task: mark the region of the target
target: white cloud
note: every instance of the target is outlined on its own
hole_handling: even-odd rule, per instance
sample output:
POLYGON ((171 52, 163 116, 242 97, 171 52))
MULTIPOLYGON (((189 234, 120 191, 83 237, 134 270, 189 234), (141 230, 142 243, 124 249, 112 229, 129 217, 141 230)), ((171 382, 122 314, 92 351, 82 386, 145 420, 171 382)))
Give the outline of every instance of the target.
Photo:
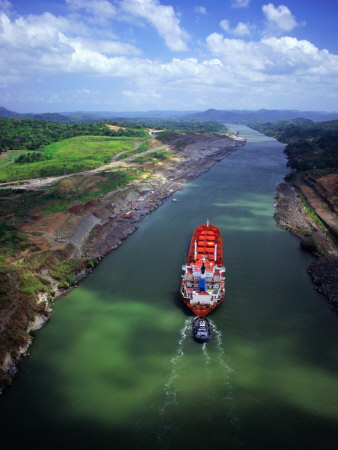
POLYGON ((231 29, 229 20, 228 20, 225 19, 220 22, 220 25, 223 29, 224 30, 228 32, 230 32, 231 29))
POLYGON ((140 49, 130 44, 117 41, 107 40, 99 40, 84 38, 73 38, 68 40, 69 45, 71 45, 74 49, 78 49, 80 47, 98 53, 102 53, 106 55, 139 55, 142 53, 140 49))
POLYGON ((117 11, 115 6, 113 6, 111 2, 106 0, 65 0, 72 10, 80 10, 82 9, 89 13, 102 18, 107 19, 111 18, 115 16, 117 11))
POLYGON ((24 59, 35 58, 34 65, 38 65, 43 58, 47 58, 53 55, 57 58, 65 58, 65 63, 69 57, 80 48, 86 48, 89 50, 109 55, 114 54, 141 54, 140 50, 131 44, 110 40, 91 39, 87 37, 83 38, 81 34, 88 35, 88 29, 80 23, 75 22, 61 17, 57 17, 50 13, 45 13, 39 16, 35 15, 31 15, 26 18, 20 17, 12 21, 9 18, 6 14, 0 13, 0 51, 2 56, 19 55, 18 64, 20 64, 21 58, 24 57, 24 59), (77 33, 77 37, 72 36, 77 33))
POLYGON ((156 101, 161 98, 160 94, 153 90, 146 89, 142 89, 144 90, 138 91, 123 90, 121 93, 123 96, 128 98, 128 99, 133 101, 134 103, 147 102, 155 100, 156 101))
POLYGON ((224 19, 220 22, 220 26, 227 32, 236 36, 240 36, 249 35, 250 31, 248 25, 244 24, 243 22, 239 22, 235 28, 231 29, 229 21, 224 19))
POLYGON ((159 34, 163 37, 168 48, 175 51, 184 51, 188 49, 186 42, 185 42, 188 37, 187 33, 180 27, 180 21, 172 6, 163 5, 157 0, 122 0, 120 4, 121 10, 131 15, 145 19, 155 27, 159 34))
POLYGON ((210 52, 215 56, 221 59, 224 64, 231 65, 240 78, 248 78, 252 80, 256 80, 267 81, 276 76, 283 78, 291 75, 295 75, 301 79, 309 81, 312 75, 320 73, 324 75, 331 76, 338 75, 338 55, 331 54, 326 50, 320 50, 307 40, 298 40, 295 38, 285 36, 280 38, 273 37, 263 39, 257 42, 254 41, 246 42, 240 39, 230 39, 224 38, 222 34, 214 33, 207 37, 207 46, 210 52))
POLYGON ((236 27, 233 31, 234 35, 239 36, 249 35, 250 33, 249 29, 247 25, 241 22, 239 22, 236 27))
POLYGON ((0 0, 0 10, 8 14, 11 11, 12 7, 11 3, 7 0, 0 0))
POLYGON ((203 6, 197 6, 194 8, 194 12, 197 14, 202 15, 206 15, 207 13, 207 11, 205 7, 203 6))
POLYGON ((76 93, 82 95, 83 95, 83 94, 87 96, 98 95, 99 93, 100 92, 96 90, 92 90, 85 88, 81 88, 83 89, 77 89, 76 93))
MULTIPOLYGON (((243 92, 250 92, 250 98, 259 103, 264 96, 279 96, 286 102, 286 98, 295 103, 297 98, 312 99, 314 91, 318 98, 328 99, 332 92, 338 92, 338 55, 319 49, 309 41, 288 37, 267 37, 258 41, 226 38, 220 33, 212 33, 207 37, 205 48, 209 53, 205 60, 193 57, 165 60, 142 57, 141 51, 133 45, 115 40, 97 39, 87 26, 71 17, 57 17, 50 13, 12 18, 0 12, 0 87, 12 92, 21 90, 7 88, 12 85, 16 86, 39 77, 44 80, 50 75, 88 76, 88 86, 95 88, 94 78, 112 80, 111 96, 128 99, 134 104, 155 106, 157 100, 173 108, 196 107, 197 100, 210 102, 210 106, 219 107, 222 97, 239 95, 243 97, 243 92)), ((240 22, 232 29, 229 22, 225 20, 220 23, 225 31, 239 37, 249 34, 248 26, 240 22)), ((153 0, 123 0, 133 4, 144 3, 148 5, 142 19, 147 17, 149 5, 163 6, 153 0)), ((61 97, 48 97, 50 101, 57 102, 65 97, 55 86, 55 94, 61 97)), ((78 96, 93 98, 88 88, 77 92, 78 96)), ((30 101, 26 92, 21 91, 22 102, 30 101)), ((176 17, 172 9, 166 11, 172 19, 176 17)), ((166 31, 175 26, 178 22, 173 21, 166 31)), ((106 100, 102 93, 102 103, 106 100)))
POLYGON ((249 5, 250 4, 250 0, 233 0, 231 6, 234 8, 247 8, 249 5))
MULTIPOLYGON (((320 78, 321 84, 326 82, 332 87, 333 80, 338 79, 338 55, 331 54, 326 50, 320 50, 308 41, 285 36, 280 38, 272 37, 263 39, 257 42, 226 38, 221 33, 211 33, 206 40, 206 47, 211 55, 203 61, 196 58, 175 58, 167 62, 139 57, 140 51, 136 47, 122 42, 91 39, 87 37, 74 37, 67 33, 72 24, 65 19, 58 18, 49 13, 38 16, 31 16, 11 21, 3 12, 0 16, 0 76, 4 83, 17 82, 32 75, 43 76, 50 73, 57 74, 63 73, 89 75, 128 79, 140 85, 148 84, 163 87, 166 83, 177 86, 188 86, 196 84, 202 86, 233 86, 243 83, 271 83, 278 78, 279 82, 289 83, 289 79, 296 79, 303 83, 316 82, 320 78)), ((230 28, 228 21, 223 21, 223 28, 230 28)), ((238 24, 235 30, 240 33, 238 24)))
POLYGON ((262 10, 265 15, 269 25, 277 28, 282 31, 290 31, 294 29, 298 25, 296 20, 289 9, 289 8, 283 5, 275 7, 272 3, 266 4, 268 5, 263 5, 262 10))

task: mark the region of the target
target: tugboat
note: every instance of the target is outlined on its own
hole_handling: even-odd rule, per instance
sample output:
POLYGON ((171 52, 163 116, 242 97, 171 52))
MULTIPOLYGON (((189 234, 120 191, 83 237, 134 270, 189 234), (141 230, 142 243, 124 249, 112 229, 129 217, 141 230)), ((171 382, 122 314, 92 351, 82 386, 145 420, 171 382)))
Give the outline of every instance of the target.
POLYGON ((180 293, 184 302, 192 311, 196 316, 203 317, 210 313, 223 301, 225 294, 225 269, 223 261, 223 245, 220 231, 216 226, 210 225, 208 220, 206 224, 198 226, 194 232, 191 240, 187 262, 182 267, 183 272, 180 293))
POLYGON ((196 317, 193 322, 192 329, 193 337, 196 341, 201 342, 206 342, 210 340, 211 334, 209 321, 206 318, 196 317))

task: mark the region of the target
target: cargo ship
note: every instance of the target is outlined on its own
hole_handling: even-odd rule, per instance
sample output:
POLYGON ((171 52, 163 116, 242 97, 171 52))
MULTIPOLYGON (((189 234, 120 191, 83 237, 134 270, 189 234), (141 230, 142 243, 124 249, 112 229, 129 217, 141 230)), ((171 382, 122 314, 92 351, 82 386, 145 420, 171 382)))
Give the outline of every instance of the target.
POLYGON ((225 269, 223 261, 223 243, 220 231, 217 227, 212 225, 208 223, 197 227, 193 234, 190 245, 186 264, 182 266, 183 272, 180 293, 185 304, 192 310, 194 314, 201 317, 205 316, 215 309, 223 300, 225 295, 225 269))

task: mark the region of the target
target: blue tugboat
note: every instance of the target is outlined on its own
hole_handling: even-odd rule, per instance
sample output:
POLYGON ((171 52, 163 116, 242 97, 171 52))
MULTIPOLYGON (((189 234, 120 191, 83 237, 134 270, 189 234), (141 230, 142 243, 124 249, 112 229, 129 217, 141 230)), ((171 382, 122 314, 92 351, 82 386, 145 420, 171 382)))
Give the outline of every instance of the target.
POLYGON ((204 317, 196 317, 193 322, 192 329, 193 337, 196 341, 201 342, 208 342, 211 336, 211 331, 209 321, 204 317))

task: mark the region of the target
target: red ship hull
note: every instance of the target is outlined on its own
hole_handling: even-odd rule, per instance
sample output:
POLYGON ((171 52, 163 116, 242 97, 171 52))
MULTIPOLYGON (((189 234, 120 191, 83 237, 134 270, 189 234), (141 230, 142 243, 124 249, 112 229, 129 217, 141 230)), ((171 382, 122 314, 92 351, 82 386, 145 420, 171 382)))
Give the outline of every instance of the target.
POLYGON ((217 227, 207 223, 196 228, 191 240, 187 262, 182 268, 183 272, 180 292, 184 303, 192 310, 195 315, 202 317, 206 316, 218 306, 223 301, 225 294, 225 269, 223 259, 223 243, 221 233, 217 227))

